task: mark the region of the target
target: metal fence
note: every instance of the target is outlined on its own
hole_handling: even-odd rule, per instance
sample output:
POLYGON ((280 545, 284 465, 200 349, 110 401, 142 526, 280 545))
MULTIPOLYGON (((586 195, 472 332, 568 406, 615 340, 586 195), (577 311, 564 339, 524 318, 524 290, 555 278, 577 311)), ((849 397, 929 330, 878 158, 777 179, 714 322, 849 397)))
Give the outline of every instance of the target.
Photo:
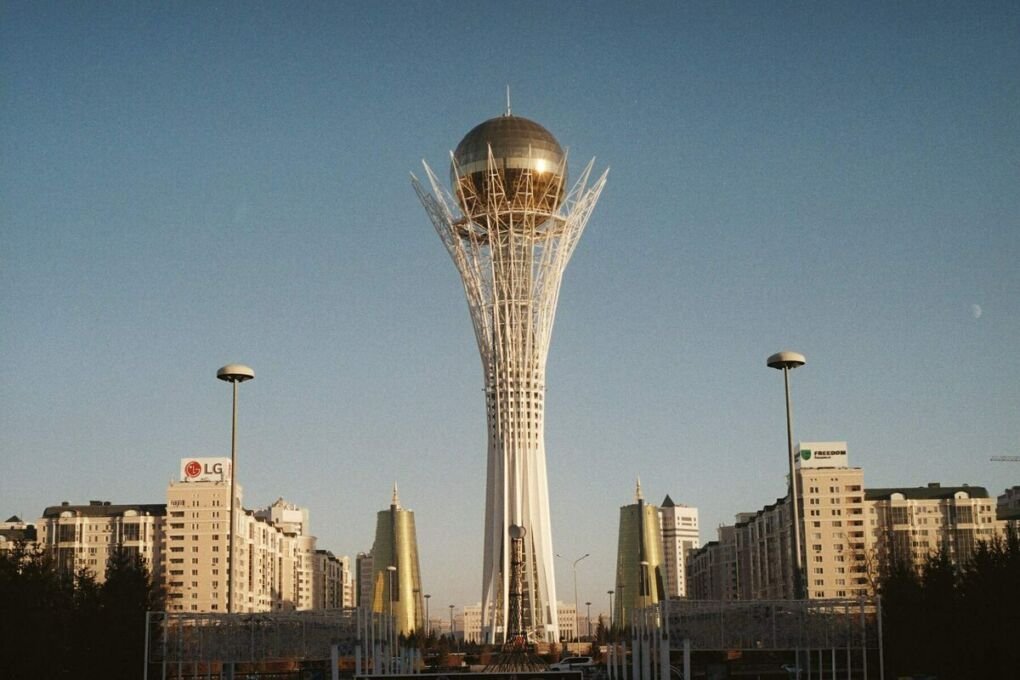
POLYGON ((232 677, 236 667, 258 669, 260 673, 289 670, 311 661, 335 663, 341 656, 356 661, 359 672, 371 669, 378 674, 395 673, 412 666, 409 650, 401 647, 391 617, 358 609, 329 609, 323 610, 229 614, 149 612, 146 617, 145 678, 232 677))
POLYGON ((609 680, 673 680, 680 678, 745 676, 770 677, 785 676, 820 680, 884 678, 882 666, 881 599, 871 600, 820 600, 724 601, 670 600, 633 612, 620 641, 608 648, 607 667, 609 680))
POLYGON ((663 602, 658 615, 662 617, 669 639, 676 641, 688 639, 694 650, 755 650, 828 649, 879 650, 880 642, 876 601, 862 600, 786 600, 730 601, 672 600, 663 602))

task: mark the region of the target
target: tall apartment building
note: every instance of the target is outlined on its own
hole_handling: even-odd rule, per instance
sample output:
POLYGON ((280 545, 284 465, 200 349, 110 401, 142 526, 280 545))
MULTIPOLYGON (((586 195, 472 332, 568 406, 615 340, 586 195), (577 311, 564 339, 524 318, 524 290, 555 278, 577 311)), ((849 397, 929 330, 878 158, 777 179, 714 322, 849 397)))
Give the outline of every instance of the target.
MULTIPOLYGON (((633 611, 656 604, 666 597, 663 570, 664 562, 658 509, 653 505, 645 504, 638 480, 635 495, 635 503, 620 508, 614 612, 614 620, 619 627, 628 625, 633 611)), ((561 619, 561 627, 566 624, 561 619)))
MULTIPOLYGON (((803 442, 798 447, 795 470, 799 491, 802 577, 806 596, 811 599, 856 597, 868 590, 868 583, 863 573, 867 564, 863 482, 862 469, 848 467, 846 442, 803 442)), ((698 563, 690 575, 696 583, 695 592, 720 595, 725 599, 790 599, 795 597, 795 545, 791 523, 792 504, 784 497, 754 513, 741 513, 733 527, 732 550, 735 556, 735 584, 719 580, 725 578, 719 571, 728 560, 730 546, 721 542, 707 551, 699 551, 692 560, 698 563)))
POLYGON ((712 600, 737 600, 739 593, 738 587, 736 533, 735 526, 718 526, 718 540, 710 542, 693 551, 688 557, 687 565, 688 591, 687 597, 691 599, 712 600))
POLYGON ((163 527, 167 506, 155 504, 141 504, 115 505, 107 501, 92 500, 88 505, 72 505, 68 502, 46 508, 36 527, 38 544, 50 551, 62 573, 71 574, 86 567, 100 583, 104 580, 107 562, 115 550, 123 549, 140 556, 154 577, 158 580, 162 554, 163 527))
POLYGON ((423 629, 424 607, 414 516, 413 511, 401 507, 396 485, 394 485, 390 509, 378 512, 375 539, 372 550, 373 563, 372 572, 372 612, 392 615, 396 618, 396 628, 399 633, 406 635, 414 631, 423 629))
MULTIPOLYGON (((163 576, 168 590, 168 606, 171 611, 227 612, 230 487, 230 460, 225 458, 200 459, 182 459, 180 481, 172 481, 167 491, 166 547, 163 576)), ((307 529, 307 511, 279 500, 268 508, 257 512, 242 507, 243 490, 238 484, 233 497, 235 512, 233 583, 235 613, 314 608, 315 538, 304 533, 307 529)))
POLYGON ((936 482, 923 487, 881 488, 867 489, 869 531, 871 542, 872 567, 888 563, 903 561, 921 566, 934 551, 947 555, 955 564, 963 564, 970 558, 979 541, 989 541, 1004 534, 1007 522, 997 518, 996 504, 983 487, 962 486, 945 488, 936 482))
POLYGON ((866 573, 868 563, 863 469, 848 467, 847 442, 802 442, 799 447, 796 470, 801 493, 803 573, 805 594, 811 599, 856 598, 871 592, 866 573))
MULTIPOLYGON (((226 612, 230 487, 230 460, 226 458, 181 459, 180 479, 169 484, 166 504, 115 505, 107 501, 92 501, 86 505, 72 505, 68 502, 46 508, 37 528, 13 518, 0 525, 0 551, 16 538, 27 536, 30 526, 39 545, 52 553, 60 570, 70 574, 87 567, 102 583, 108 560, 117 548, 140 555, 155 579, 166 588, 168 610, 190 612, 226 612)), ((280 499, 264 510, 254 511, 241 508, 242 490, 239 484, 236 490, 235 577, 235 612, 318 608, 322 602, 336 602, 336 606, 353 606, 353 588, 348 557, 320 559, 315 537, 308 535, 308 511, 280 499)))
MULTIPOLYGON (((199 459, 182 459, 180 480, 170 482, 167 492, 166 551, 164 578, 167 589, 167 606, 170 611, 227 612, 228 540, 231 496, 230 481, 230 460, 226 458, 203 458, 199 459)), ((236 563, 234 567, 234 612, 258 611, 249 574, 249 556, 244 535, 248 531, 240 530, 234 536, 236 563)), ((242 490, 238 484, 234 498, 238 527, 248 527, 241 504, 242 490)))
POLYGON ((340 564, 341 584, 341 606, 345 608, 353 608, 356 606, 355 599, 355 584, 351 567, 351 560, 347 555, 336 558, 340 564))
POLYGON ((663 570, 666 577, 666 597, 685 597, 687 593, 686 568, 687 556, 700 546, 700 536, 698 522, 698 509, 685 505, 677 505, 668 494, 659 508, 659 512, 664 562, 663 570))
POLYGON ((355 577, 356 585, 356 606, 364 608, 371 607, 374 587, 374 562, 372 553, 370 552, 359 552, 356 556, 356 573, 355 577))
MULTIPOLYGON (((795 469, 800 491, 802 558, 805 593, 809 599, 851 598, 872 595, 878 570, 892 560, 907 560, 918 566, 934 551, 942 551, 959 565, 969 558, 977 542, 1003 534, 1007 523, 996 519, 996 507, 982 487, 942 487, 938 484, 909 488, 865 489, 862 469, 848 467, 846 442, 803 442, 799 447, 795 469)), ((721 571, 728 559, 730 546, 722 540, 709 544, 692 555, 689 575, 692 597, 728 599, 785 599, 793 597, 794 552, 790 520, 791 505, 787 497, 754 513, 741 514, 733 528, 733 550, 736 562, 735 587, 727 587, 721 571)))
POLYGON ((754 513, 739 513, 733 528, 734 544, 738 586, 736 591, 739 599, 781 599, 794 597, 794 544, 790 517, 792 506, 784 497, 754 513))
POLYGON ((314 561, 313 604, 311 608, 315 609, 354 608, 354 590, 351 578, 349 558, 345 556, 338 558, 334 556, 332 552, 325 550, 316 550, 314 561))

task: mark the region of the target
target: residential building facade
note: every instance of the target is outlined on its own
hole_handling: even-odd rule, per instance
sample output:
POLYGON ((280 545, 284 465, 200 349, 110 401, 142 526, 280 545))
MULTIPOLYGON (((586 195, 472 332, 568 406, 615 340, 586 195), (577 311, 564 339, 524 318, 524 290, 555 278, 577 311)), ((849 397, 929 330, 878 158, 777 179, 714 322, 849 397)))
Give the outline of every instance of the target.
POLYGON ((158 581, 163 554, 163 530, 166 517, 166 506, 161 504, 113 504, 108 501, 94 500, 85 505, 73 505, 65 501, 61 505, 46 507, 36 526, 38 544, 52 553, 60 573, 72 574, 86 568, 100 583, 105 580, 106 566, 114 551, 122 549, 139 556, 158 581))
POLYGON ((666 579, 666 597, 686 597, 687 593, 686 568, 687 556, 700 546, 700 535, 698 523, 698 508, 676 504, 668 494, 659 508, 659 512, 664 562, 663 569, 666 579))
MULTIPOLYGON (((932 554, 940 550, 958 565, 967 562, 979 541, 986 541, 1004 533, 1007 522, 996 519, 996 505, 982 487, 943 487, 935 482, 924 487, 865 489, 862 469, 848 466, 846 442, 803 442, 798 446, 795 472, 800 493, 800 522, 804 593, 808 599, 852 599, 873 594, 880 568, 890 562, 905 560, 918 567, 932 554)), ((691 597, 709 599, 789 599, 794 597, 795 554, 789 497, 784 497, 756 512, 739 514, 731 534, 727 526, 725 539, 710 543, 691 556, 688 574, 691 597)))

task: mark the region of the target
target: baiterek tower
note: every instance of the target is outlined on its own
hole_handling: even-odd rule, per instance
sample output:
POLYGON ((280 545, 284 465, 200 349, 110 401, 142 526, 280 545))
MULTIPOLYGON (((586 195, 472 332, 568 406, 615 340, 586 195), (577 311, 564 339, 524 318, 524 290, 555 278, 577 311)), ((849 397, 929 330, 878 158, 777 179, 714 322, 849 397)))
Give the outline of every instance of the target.
POLYGON ((412 175, 412 184, 461 275, 483 367, 488 427, 488 449, 482 591, 482 629, 486 642, 505 643, 512 639, 559 641, 544 439, 545 368, 562 275, 606 181, 607 171, 592 182, 593 161, 589 162, 571 188, 567 184, 567 156, 555 138, 543 126, 508 111, 505 115, 480 123, 463 138, 452 155, 450 178, 453 190, 447 190, 428 165, 424 167, 430 192, 412 175), (514 555, 523 540, 523 570, 514 555), (521 579, 512 578, 512 562, 521 579))

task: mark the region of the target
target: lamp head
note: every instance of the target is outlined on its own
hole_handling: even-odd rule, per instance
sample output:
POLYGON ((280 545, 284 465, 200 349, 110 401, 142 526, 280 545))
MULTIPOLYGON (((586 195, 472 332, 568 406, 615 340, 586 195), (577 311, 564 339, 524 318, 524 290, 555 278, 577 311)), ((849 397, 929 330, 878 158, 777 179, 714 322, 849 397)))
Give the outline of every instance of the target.
POLYGON ((781 351, 770 356, 767 360, 767 366, 778 370, 785 369, 793 369, 805 365, 806 361, 804 355, 791 351, 781 351))
POLYGON ((255 376, 254 370, 245 365, 239 364, 230 364, 220 368, 217 372, 217 378, 224 381, 231 382, 242 382, 253 379, 255 376))

